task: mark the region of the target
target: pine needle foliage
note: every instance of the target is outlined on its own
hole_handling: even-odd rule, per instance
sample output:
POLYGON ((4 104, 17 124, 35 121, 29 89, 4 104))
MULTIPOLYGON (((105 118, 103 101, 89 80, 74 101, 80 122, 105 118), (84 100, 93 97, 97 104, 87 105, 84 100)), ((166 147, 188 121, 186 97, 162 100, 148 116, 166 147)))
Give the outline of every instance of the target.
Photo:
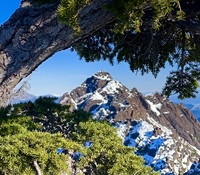
POLYGON ((115 25, 115 30, 113 31, 123 33, 127 30, 132 29, 136 32, 141 32, 141 27, 145 21, 144 19, 149 15, 149 19, 152 23, 152 28, 158 30, 161 26, 161 21, 173 11, 175 11, 176 15, 176 18, 180 19, 182 18, 184 14, 180 6, 179 0, 152 0, 148 1, 144 0, 114 0, 112 3, 107 6, 108 11, 109 10, 115 15, 118 20, 116 24, 115 25), (150 13, 149 12, 150 10, 154 11, 150 13))
POLYGON ((0 123, 0 174, 5 175, 5 174, 14 175, 18 174, 27 175, 33 175, 37 174, 35 163, 36 162, 39 167, 41 172, 45 175, 59 175, 62 173, 72 173, 69 164, 71 160, 68 154, 58 154, 56 149, 61 148, 77 153, 80 153, 82 156, 75 160, 75 170, 82 170, 82 174, 108 175, 125 174, 135 173, 139 175, 144 175, 148 174, 153 175, 158 175, 151 168, 144 165, 144 161, 141 157, 134 155, 134 148, 127 147, 122 144, 122 139, 116 134, 116 129, 112 127, 105 121, 98 122, 91 119, 89 114, 82 110, 71 113, 67 111, 68 107, 55 103, 54 98, 40 98, 33 103, 31 102, 6 107, 8 108, 1 108, 0 113, 2 116, 0 123), (44 119, 47 121, 55 117, 56 119, 54 123, 50 122, 54 127, 47 127, 44 123, 44 119), (61 130, 57 131, 53 129, 57 126, 66 126, 69 130, 61 130), (86 142, 92 143, 90 147, 86 147, 86 142), (56 110, 57 115, 54 114, 56 110))
POLYGON ((154 175, 158 175, 158 173, 154 172, 151 167, 144 166, 144 160, 140 157, 133 154, 134 148, 124 146, 122 143, 122 139, 117 135, 116 129, 110 126, 107 122, 103 121, 99 122, 100 121, 89 121, 85 122, 81 122, 79 127, 78 136, 76 133, 76 140, 80 143, 84 143, 88 141, 92 142, 92 146, 86 150, 86 156, 82 158, 80 162, 79 161, 79 166, 86 167, 86 174, 104 175, 108 174, 109 175, 114 175, 118 174, 123 175, 129 175, 135 173, 139 175, 147 175, 145 174, 154 175))
MULTIPOLYGON (((141 75, 152 73, 156 79, 160 71, 170 65, 175 69, 168 77, 162 93, 168 97, 173 94, 178 94, 178 97, 182 99, 191 97, 195 98, 199 88, 200 72, 199 66, 200 58, 200 50, 199 46, 200 36, 192 31, 185 29, 186 27, 178 25, 183 23, 187 20, 191 21, 191 18, 194 18, 195 22, 199 21, 200 16, 195 13, 185 12, 181 8, 186 8, 186 4, 182 1, 168 1, 162 0, 156 1, 127 1, 121 4, 121 0, 117 0, 106 7, 110 10, 118 17, 115 22, 104 27, 104 28, 90 36, 74 44, 71 48, 72 51, 76 51, 80 57, 80 59, 85 59, 87 62, 103 60, 108 60, 113 65, 116 59, 118 63, 123 62, 127 62, 131 71, 143 74, 141 75), (134 11, 131 16, 130 10, 132 8, 134 11), (173 84, 175 80, 177 82, 173 84)), ((192 6, 200 5, 196 0, 192 6)))
POLYGON ((78 24, 78 17, 79 13, 83 8, 89 4, 91 0, 62 0, 59 6, 57 11, 59 20, 64 23, 72 27, 77 33, 77 34, 82 31, 81 30, 78 24))
MULTIPOLYGON (((197 24, 199 24, 200 18, 199 11, 200 3, 196 0, 192 1, 188 0, 115 0, 111 1, 108 1, 103 8, 107 10, 113 14, 116 20, 106 26, 103 26, 100 30, 72 45, 71 50, 77 52, 81 58, 83 58, 87 61, 109 60, 112 65, 115 59, 119 62, 126 62, 130 65, 130 70, 134 72, 141 72, 141 74, 152 73, 156 78, 160 71, 160 70, 165 69, 166 65, 170 65, 175 69, 168 77, 164 88, 163 89, 163 95, 168 96, 172 94, 178 94, 179 98, 195 97, 199 86, 199 76, 200 72, 199 65, 200 60, 199 56, 200 51, 199 44, 200 39, 199 32, 195 32, 192 28, 197 24), (175 85, 171 84, 174 80, 178 81, 175 85), (180 74, 182 78, 177 78, 180 74)), ((59 1, 54 0, 54 2, 58 2, 59 4, 57 12, 59 20, 63 23, 69 26, 78 34, 80 34, 82 30, 79 24, 80 20, 79 16, 81 11, 93 2, 90 0, 63 0, 59 1)), ((50 3, 53 1, 41 0, 33 0, 36 1, 40 1, 40 3, 50 3)))
MULTIPOLYGON (((145 11, 144 11, 146 8, 153 9, 153 15, 151 14, 152 27, 155 29, 159 29, 161 25, 160 21, 167 16, 173 11, 175 11, 176 15, 175 15, 177 19, 182 19, 184 15, 184 13, 181 9, 180 5, 179 0, 153 0, 149 1, 143 0, 113 0, 112 2, 107 4, 104 8, 105 8, 110 11, 111 11, 118 21, 115 25, 115 32, 118 33, 118 32, 122 33, 127 30, 132 29, 133 29, 137 32, 140 32, 140 27, 142 26, 143 22, 143 18, 145 15, 145 11)), ((78 18, 79 12, 91 2, 91 0, 62 0, 59 6, 58 11, 58 16, 60 20, 70 26, 77 31, 81 30, 78 25, 78 18)))
POLYGON ((22 116, 31 116, 32 120, 36 123, 40 123, 42 127, 41 126, 39 130, 52 133, 58 133, 58 132, 62 133, 65 137, 70 138, 72 134, 72 132, 75 132, 80 122, 83 122, 88 120, 92 117, 91 116, 90 114, 82 110, 76 110, 72 112, 69 112, 69 106, 67 105, 62 105, 58 103, 54 103, 57 98, 45 97, 39 97, 34 103, 30 102, 15 105, 13 108, 12 115, 21 117, 22 116))
POLYGON ((31 174, 35 174, 35 168, 33 165, 33 161, 37 161, 42 172, 47 175, 52 174, 59 175, 63 172, 69 172, 68 168, 66 163, 68 159, 67 155, 57 154, 57 149, 61 147, 68 149, 75 149, 84 152, 80 146, 72 141, 65 139, 59 134, 55 134, 53 135, 49 133, 33 131, 29 131, 24 129, 17 133, 10 135, 5 136, 0 138, 0 174, 4 175, 7 174, 11 175, 20 174, 27 174, 28 171, 31 174))

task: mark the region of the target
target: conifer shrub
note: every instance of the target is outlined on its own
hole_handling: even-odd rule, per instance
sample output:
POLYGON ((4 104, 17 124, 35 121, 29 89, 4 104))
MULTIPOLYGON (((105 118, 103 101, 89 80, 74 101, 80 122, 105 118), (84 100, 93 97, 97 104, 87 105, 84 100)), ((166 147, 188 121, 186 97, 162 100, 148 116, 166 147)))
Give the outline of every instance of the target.
POLYGON ((114 175, 119 174, 128 175, 133 174, 144 175, 148 174, 153 175, 158 175, 151 168, 144 165, 144 160, 140 157, 134 154, 134 148, 127 147, 123 145, 122 140, 117 134, 116 129, 111 126, 105 121, 95 121, 91 119, 91 115, 81 109, 73 112, 69 112, 69 106, 62 106, 55 102, 55 98, 45 98, 38 98, 34 103, 30 102, 22 104, 17 104, 13 106, 9 106, 0 109, 0 175, 6 175, 4 174, 14 175, 18 174, 27 175, 32 175, 39 174, 39 170, 43 175, 59 175, 63 173, 71 173, 78 174, 78 172, 89 175, 95 174, 114 175), (65 150, 62 154, 58 153, 58 150, 65 150))

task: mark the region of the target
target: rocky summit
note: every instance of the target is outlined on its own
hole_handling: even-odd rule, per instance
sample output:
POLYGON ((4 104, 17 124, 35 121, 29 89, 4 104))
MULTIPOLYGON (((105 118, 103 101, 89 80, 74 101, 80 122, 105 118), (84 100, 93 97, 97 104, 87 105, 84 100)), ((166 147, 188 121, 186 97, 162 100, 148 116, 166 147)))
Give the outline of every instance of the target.
POLYGON ((118 81, 113 79, 110 74, 102 71, 100 71, 84 81, 80 86, 71 91, 71 93, 66 93, 61 97, 60 102, 62 104, 70 104, 70 110, 79 109, 83 109, 91 113, 94 119, 100 120, 105 119, 118 129, 118 133, 123 139, 125 145, 129 146, 136 147, 136 154, 141 155, 144 159, 146 164, 152 166, 154 170, 159 171, 164 175, 175 174, 196 175, 200 174, 200 166, 199 162, 200 154, 200 124, 191 112, 183 104, 175 104, 168 99, 164 97, 159 93, 143 95, 134 88, 131 91, 118 81))

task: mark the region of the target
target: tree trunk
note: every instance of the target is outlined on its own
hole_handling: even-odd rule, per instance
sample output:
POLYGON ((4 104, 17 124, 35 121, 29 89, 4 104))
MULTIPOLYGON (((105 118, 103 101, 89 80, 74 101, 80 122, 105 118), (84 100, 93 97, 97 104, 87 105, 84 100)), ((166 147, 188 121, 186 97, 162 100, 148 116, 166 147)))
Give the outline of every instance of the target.
MULTIPOLYGON (((59 4, 44 5, 39 7, 31 6, 27 6, 17 9, 7 22, 3 24, 0 28, 0 106, 6 106, 12 90, 22 79, 26 77, 40 65, 44 61, 50 57, 57 52, 68 48, 74 43, 93 33, 114 20, 113 16, 101 7, 109 0, 95 0, 80 12, 79 24, 82 31, 81 35, 76 35, 72 29, 66 25, 59 23, 56 16, 56 10, 59 4)), ((56 64, 55 67, 56 70, 56 64)))

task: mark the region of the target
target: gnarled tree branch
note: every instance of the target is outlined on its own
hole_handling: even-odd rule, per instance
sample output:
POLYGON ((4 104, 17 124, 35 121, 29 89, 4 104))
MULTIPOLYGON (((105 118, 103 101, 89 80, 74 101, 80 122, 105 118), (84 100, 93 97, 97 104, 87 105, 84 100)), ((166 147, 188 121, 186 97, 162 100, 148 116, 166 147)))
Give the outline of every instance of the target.
POLYGON ((0 99, 0 106, 5 106, 9 97, 11 91, 21 80, 27 76, 39 66, 43 62, 57 52, 68 48, 75 42, 95 32, 107 24, 113 21, 114 17, 107 11, 101 7, 108 1, 106 0, 94 0, 93 2, 80 12, 79 24, 82 31, 81 34, 77 35, 74 32, 69 26, 60 23, 57 18, 56 13, 57 8, 59 4, 52 4, 40 6, 27 6, 17 9, 7 22, 3 24, 0 28, 0 99))

